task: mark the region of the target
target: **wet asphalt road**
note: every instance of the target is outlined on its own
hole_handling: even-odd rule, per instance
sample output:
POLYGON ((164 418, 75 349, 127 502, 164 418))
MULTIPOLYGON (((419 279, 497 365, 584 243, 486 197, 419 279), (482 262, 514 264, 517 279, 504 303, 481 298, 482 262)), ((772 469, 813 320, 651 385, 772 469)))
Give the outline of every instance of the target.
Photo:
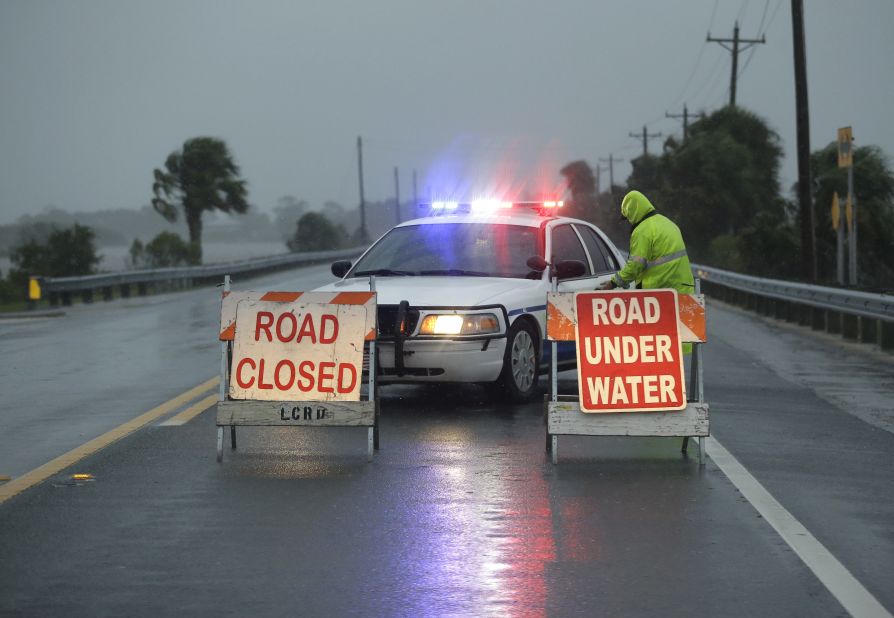
MULTIPOLYGON (((194 615, 371 616, 594 615, 839 616, 844 609, 709 459, 705 469, 679 455, 679 439, 561 438, 561 464, 552 467, 545 452, 541 405, 514 406, 488 402, 482 389, 470 387, 390 387, 382 390, 381 448, 371 465, 365 462, 365 429, 239 429, 239 449, 215 464, 213 410, 180 427, 149 426, 0 505, 0 615, 194 615), (71 483, 71 472, 92 472, 95 482, 71 483)), ((705 385, 714 435, 888 608, 894 608, 894 436, 886 428, 893 367, 890 360, 712 305, 705 385), (861 369, 851 388, 839 365, 861 369)), ((13 344, 32 351, 20 358, 18 384, 5 362, 1 377, 6 397, 0 415, 0 473, 16 475, 81 442, 126 420, 212 376, 217 368, 216 296, 209 289, 142 301, 144 305, 86 307, 34 333, 35 325, 0 325, 5 355, 13 344), (110 364, 90 368, 87 360, 56 379, 32 380, 42 362, 50 363, 102 327, 108 325, 80 358, 95 361, 112 353, 110 364), (68 407, 52 407, 74 385, 78 390, 68 407), (121 349, 120 338, 142 345, 140 356, 121 349)), ((308 288, 328 279, 324 267, 252 282, 251 287, 308 288)))

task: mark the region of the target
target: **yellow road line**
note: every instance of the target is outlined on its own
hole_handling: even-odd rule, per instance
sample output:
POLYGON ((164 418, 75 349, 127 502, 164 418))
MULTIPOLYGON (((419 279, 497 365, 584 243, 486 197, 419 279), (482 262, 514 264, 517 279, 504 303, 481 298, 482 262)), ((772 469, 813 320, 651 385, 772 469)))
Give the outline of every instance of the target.
POLYGON ((7 483, 0 485, 0 503, 58 473, 65 468, 139 429, 147 424, 179 407, 219 384, 219 377, 214 377, 172 399, 56 458, 7 483))
POLYGON ((165 421, 159 424, 162 426, 180 426, 185 424, 195 417, 209 409, 219 401, 219 394, 211 394, 188 408, 165 421))

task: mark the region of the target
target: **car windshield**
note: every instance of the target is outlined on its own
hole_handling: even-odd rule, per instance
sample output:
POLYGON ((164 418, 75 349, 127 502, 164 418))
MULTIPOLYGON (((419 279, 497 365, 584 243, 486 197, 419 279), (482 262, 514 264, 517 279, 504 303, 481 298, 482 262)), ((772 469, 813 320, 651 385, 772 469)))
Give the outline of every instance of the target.
POLYGON ((354 278, 371 274, 385 276, 431 275, 436 276, 476 276, 525 278, 531 270, 525 265, 528 258, 538 254, 538 229, 526 226, 484 223, 446 223, 442 224, 406 226, 392 229, 356 264, 351 273, 354 278))

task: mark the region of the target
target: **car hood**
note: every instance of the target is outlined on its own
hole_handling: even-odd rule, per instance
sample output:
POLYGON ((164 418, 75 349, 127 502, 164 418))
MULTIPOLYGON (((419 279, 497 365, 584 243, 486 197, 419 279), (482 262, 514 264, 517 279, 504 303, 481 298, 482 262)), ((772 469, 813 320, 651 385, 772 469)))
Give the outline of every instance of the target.
MULTIPOLYGON (((531 291, 543 285, 541 281, 515 278, 427 276, 402 276, 398 277, 376 277, 375 281, 378 304, 397 304, 404 300, 408 300, 411 306, 477 306, 491 304, 506 304, 503 300, 520 292, 531 291)), ((369 278, 350 278, 318 288, 314 291, 344 292, 349 291, 369 291, 369 278)))

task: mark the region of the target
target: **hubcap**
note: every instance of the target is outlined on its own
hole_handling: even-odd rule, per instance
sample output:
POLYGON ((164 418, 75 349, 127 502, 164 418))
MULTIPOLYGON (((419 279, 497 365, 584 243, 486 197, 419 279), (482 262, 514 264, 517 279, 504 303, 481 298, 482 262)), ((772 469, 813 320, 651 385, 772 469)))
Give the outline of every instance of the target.
POLYGON ((533 341, 528 332, 521 330, 516 335, 513 341, 511 352, 512 373, 514 384, 520 391, 525 392, 531 388, 535 373, 535 349, 533 341))

